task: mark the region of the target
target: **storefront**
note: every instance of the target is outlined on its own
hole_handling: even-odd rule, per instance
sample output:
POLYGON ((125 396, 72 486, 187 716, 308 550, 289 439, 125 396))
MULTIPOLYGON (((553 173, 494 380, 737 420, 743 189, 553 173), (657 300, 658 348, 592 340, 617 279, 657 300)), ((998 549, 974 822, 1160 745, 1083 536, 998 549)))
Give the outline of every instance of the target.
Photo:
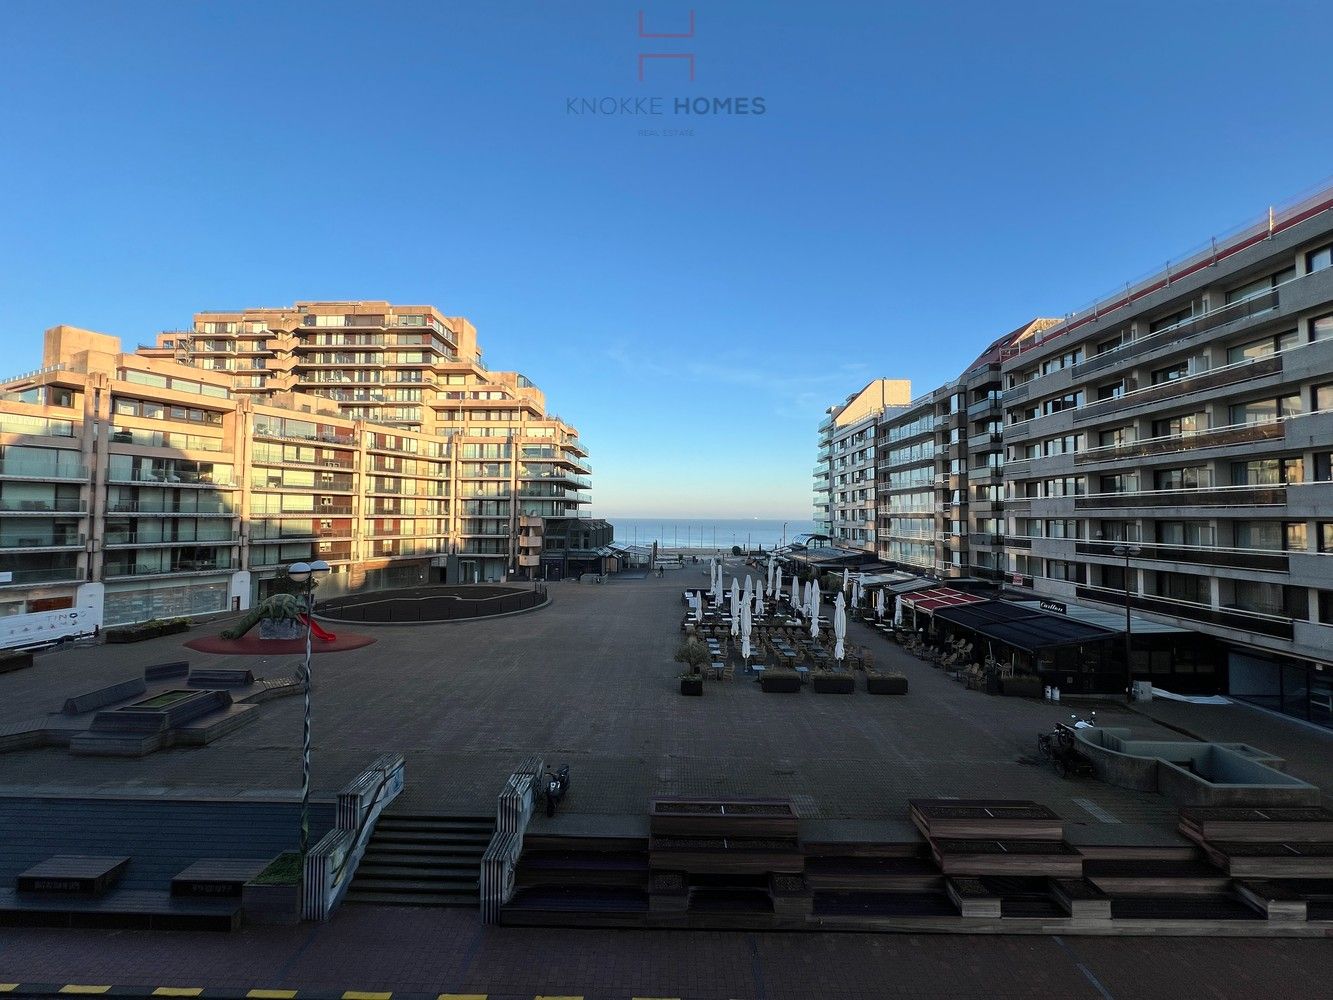
POLYGON ((1259 652, 1231 650, 1228 654, 1229 693, 1232 697, 1321 725, 1333 728, 1333 667, 1315 662, 1259 652))

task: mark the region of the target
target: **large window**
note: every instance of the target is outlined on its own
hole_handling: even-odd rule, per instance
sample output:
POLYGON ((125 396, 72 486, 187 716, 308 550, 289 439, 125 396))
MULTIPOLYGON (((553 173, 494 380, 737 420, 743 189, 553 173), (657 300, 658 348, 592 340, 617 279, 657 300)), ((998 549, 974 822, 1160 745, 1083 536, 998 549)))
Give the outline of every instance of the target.
POLYGON ((1226 299, 1228 304, 1262 294, 1295 277, 1295 268, 1291 267, 1270 275, 1244 284, 1227 292, 1226 299))
POLYGON ((1299 343, 1299 335, 1297 330, 1290 330, 1274 335, 1268 336, 1228 348, 1228 363, 1232 364, 1267 356, 1296 347, 1299 343))
POLYGON ((1306 254, 1307 271, 1312 272, 1324 269, 1333 266, 1333 243, 1306 254))
POLYGON ((1300 456, 1282 459, 1261 459, 1232 463, 1232 485, 1278 485, 1304 482, 1304 461, 1300 456))
POLYGON ((1333 313, 1310 320, 1310 340, 1314 342, 1333 338, 1333 313))
POLYGON ((1300 394, 1296 393, 1275 399, 1254 400, 1249 402, 1231 405, 1229 409, 1229 419, 1231 424, 1247 424, 1271 422, 1278 419, 1298 415, 1304 412, 1304 406, 1300 394))
POLYGON ((1157 594, 1166 598, 1200 604, 1211 604, 1211 583, 1210 578, 1181 573, 1157 572, 1157 594))

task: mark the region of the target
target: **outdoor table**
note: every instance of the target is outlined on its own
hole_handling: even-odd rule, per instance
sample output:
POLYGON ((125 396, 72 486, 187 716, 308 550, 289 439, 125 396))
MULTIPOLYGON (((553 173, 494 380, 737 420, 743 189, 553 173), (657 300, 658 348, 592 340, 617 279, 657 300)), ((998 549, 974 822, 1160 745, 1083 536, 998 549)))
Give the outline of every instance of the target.
POLYGON ((720 680, 725 666, 724 662, 715 661, 710 664, 710 668, 714 674, 714 678, 720 680))
POLYGON ((805 684, 809 682, 810 667, 805 666, 796 666, 795 670, 799 675, 801 683, 805 684))

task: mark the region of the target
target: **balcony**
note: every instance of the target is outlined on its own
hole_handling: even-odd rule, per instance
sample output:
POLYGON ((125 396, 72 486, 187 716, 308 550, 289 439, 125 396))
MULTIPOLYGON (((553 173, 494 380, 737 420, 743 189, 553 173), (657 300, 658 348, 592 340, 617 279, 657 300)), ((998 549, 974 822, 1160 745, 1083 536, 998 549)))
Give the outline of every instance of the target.
POLYGON ((103 545, 107 548, 142 547, 146 548, 151 547, 162 548, 192 546, 235 546, 240 544, 240 539, 236 537, 177 539, 164 538, 159 534, 143 534, 136 532, 107 532, 103 539, 103 545))
POLYGON ((520 535, 518 539, 518 545, 520 549, 541 549, 543 542, 543 538, 539 535, 520 535))
POLYGON ((86 537, 82 534, 50 532, 25 534, 21 532, 16 534, 8 534, 0 533, 0 549, 33 551, 44 550, 83 549, 86 537))
MULTIPOLYGON (((1156 543, 1132 543, 1141 551, 1130 558, 1137 560, 1160 561, 1284 573, 1288 571, 1288 553, 1284 551, 1243 549, 1209 546, 1187 545, 1167 545, 1156 543)), ((1114 548, 1123 543, 1115 541, 1077 541, 1075 548, 1077 554, 1097 556, 1119 560, 1124 557, 1114 554, 1114 548)))
POLYGON ((58 583, 63 582, 80 583, 85 580, 85 571, 76 565, 70 567, 38 569, 5 569, 0 566, 0 587, 25 586, 58 583))
POLYGON ((1073 367, 1074 378, 1078 379, 1159 348, 1188 338, 1277 308, 1279 303, 1278 289, 1274 289, 1228 305, 1125 343, 1119 348, 1095 356, 1073 367))
POLYGON ((86 502, 78 497, 69 499, 45 500, 24 500, 18 501, 0 500, 0 512, 9 515, 49 515, 53 513, 64 513, 86 515, 86 502))
POLYGON ((969 533, 968 538, 969 544, 996 547, 1005 545, 1005 536, 1001 534, 975 533, 969 533))
POLYGON ((333 516, 347 516, 353 514, 353 506, 349 504, 323 506, 301 510, 274 510, 252 509, 249 516, 253 519, 289 518, 304 518, 308 520, 318 518, 325 518, 333 516))
POLYGON ((994 395, 976 401, 968 406, 966 412, 969 420, 979 420, 989 416, 1000 416, 1002 405, 1000 395, 994 395))
POLYGON ((225 504, 202 504, 190 509, 174 508, 167 508, 160 502, 134 501, 111 503, 107 509, 109 513, 120 514, 134 514, 154 516, 183 516, 187 517, 210 516, 238 516, 238 511, 225 504))
POLYGON ((319 482, 285 482, 279 478, 256 478, 252 484, 252 489, 258 491, 276 491, 309 494, 334 492, 341 493, 350 493, 355 491, 354 479, 350 476, 332 476, 319 482))
POLYGON ((1003 466, 985 465, 980 465, 968 469, 967 475, 970 482, 983 479, 989 479, 997 482, 1003 479, 1004 471, 1003 466))
POLYGON ((0 460, 0 477, 17 479, 50 480, 71 480, 86 481, 88 477, 88 467, 70 462, 38 462, 16 459, 0 460))
POLYGON ((1074 509, 1095 509, 1149 507, 1254 507, 1283 506, 1286 502, 1286 487, 1281 485, 1264 486, 1234 486, 1205 488, 1171 489, 1078 495, 1074 497, 1074 509))
POLYGON ((112 579, 130 577, 165 577, 189 575, 199 575, 229 572, 235 567, 228 561, 190 560, 179 563, 174 567, 164 567, 158 564, 107 564, 102 572, 105 579, 112 579))
POLYGON ((969 450, 979 451, 997 448, 1002 444, 1003 438, 1001 432, 983 432, 969 436, 967 443, 969 450))
POLYGON ((1282 354, 1273 354, 1200 372, 1170 381, 1143 387, 1109 399, 1089 402, 1075 412, 1075 420, 1079 421, 1137 406, 1186 396, 1212 389, 1230 386, 1283 372, 1283 358, 1282 354))
POLYGON ((355 447, 356 443, 355 436, 351 434, 337 434, 329 432, 309 435, 290 433, 280 428, 260 424, 256 424, 253 431, 253 435, 256 439, 299 442, 304 443, 322 443, 346 447, 355 447))
MULTIPOLYGON (((1236 609, 1218 608, 1198 603, 1157 596, 1131 593, 1128 602, 1135 609, 1185 620, 1278 638, 1291 639, 1294 631, 1292 619, 1236 609)), ((1079 585, 1076 591, 1077 597, 1123 608, 1126 599, 1124 590, 1079 585)))
POLYGON ((139 468, 130 470, 129 476, 113 472, 109 474, 108 481, 114 483, 138 483, 172 487, 206 487, 224 489, 236 489, 236 484, 229 480, 215 479, 211 473, 200 473, 183 471, 139 468))
POLYGON ((1282 439, 1285 434, 1285 421, 1276 420, 1267 422, 1230 425, 1181 434, 1142 439, 1115 445, 1100 446, 1075 453, 1075 464, 1079 465, 1138 457, 1145 457, 1282 439))

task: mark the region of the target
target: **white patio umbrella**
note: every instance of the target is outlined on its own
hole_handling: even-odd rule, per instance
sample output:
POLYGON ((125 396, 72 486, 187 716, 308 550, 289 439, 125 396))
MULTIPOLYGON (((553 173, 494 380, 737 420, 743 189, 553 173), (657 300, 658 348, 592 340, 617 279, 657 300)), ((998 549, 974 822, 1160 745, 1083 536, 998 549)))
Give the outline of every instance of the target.
POLYGON ((844 567, 841 591, 847 592, 849 585, 849 568, 844 567))
POLYGON ((740 624, 741 646, 741 654, 748 667, 748 660, 751 654, 751 648, 750 644, 752 628, 751 610, 748 604, 742 604, 740 624))
POLYGON ((780 569, 777 569, 773 583, 773 585, 770 589, 770 594, 776 608, 782 596, 782 573, 780 569))
POLYGON ((765 614, 765 607, 762 590, 756 592, 754 600, 754 615, 757 617, 763 617, 765 614))
POLYGON ((752 602, 754 594, 754 588, 751 576, 747 575, 745 581, 742 593, 742 602, 747 605, 752 602))
POLYGON ((902 598, 900 594, 895 597, 893 623, 897 626, 901 626, 903 617, 902 602, 902 598))
POLYGON ((875 603, 876 607, 876 614, 878 619, 884 618, 885 604, 884 596, 885 592, 882 587, 876 591, 875 603))
POLYGON ((777 570, 776 558, 771 552, 768 561, 765 594, 771 597, 776 593, 775 588, 775 574, 777 570))
POLYGON ((865 601, 865 593, 864 574, 858 573, 854 583, 853 596, 853 606, 859 606, 865 601))
POLYGON ((808 616, 810 609, 810 603, 811 581, 806 581, 802 589, 802 596, 801 603, 802 613, 808 616))
POLYGON ((810 613, 811 629, 811 637, 817 639, 819 635, 819 614, 821 598, 820 595, 820 587, 817 579, 812 582, 811 591, 811 609, 810 613))
POLYGON ((703 618, 704 593, 701 590, 694 595, 694 607, 696 624, 702 624, 703 618))
POLYGON ((794 571, 791 579, 790 598, 793 614, 799 610, 799 604, 798 589, 799 585, 797 573, 794 571))
POLYGON ((734 636, 738 634, 739 628, 739 585, 737 579, 733 576, 730 593, 731 635, 734 636))
POLYGON ((720 608, 722 600, 722 569, 719 564, 712 586, 712 594, 715 607, 720 608))
POLYGON ((835 601, 835 611, 833 623, 833 629, 835 642, 833 655, 836 660, 842 661, 845 654, 844 638, 845 639, 847 623, 844 596, 840 590, 835 601))

